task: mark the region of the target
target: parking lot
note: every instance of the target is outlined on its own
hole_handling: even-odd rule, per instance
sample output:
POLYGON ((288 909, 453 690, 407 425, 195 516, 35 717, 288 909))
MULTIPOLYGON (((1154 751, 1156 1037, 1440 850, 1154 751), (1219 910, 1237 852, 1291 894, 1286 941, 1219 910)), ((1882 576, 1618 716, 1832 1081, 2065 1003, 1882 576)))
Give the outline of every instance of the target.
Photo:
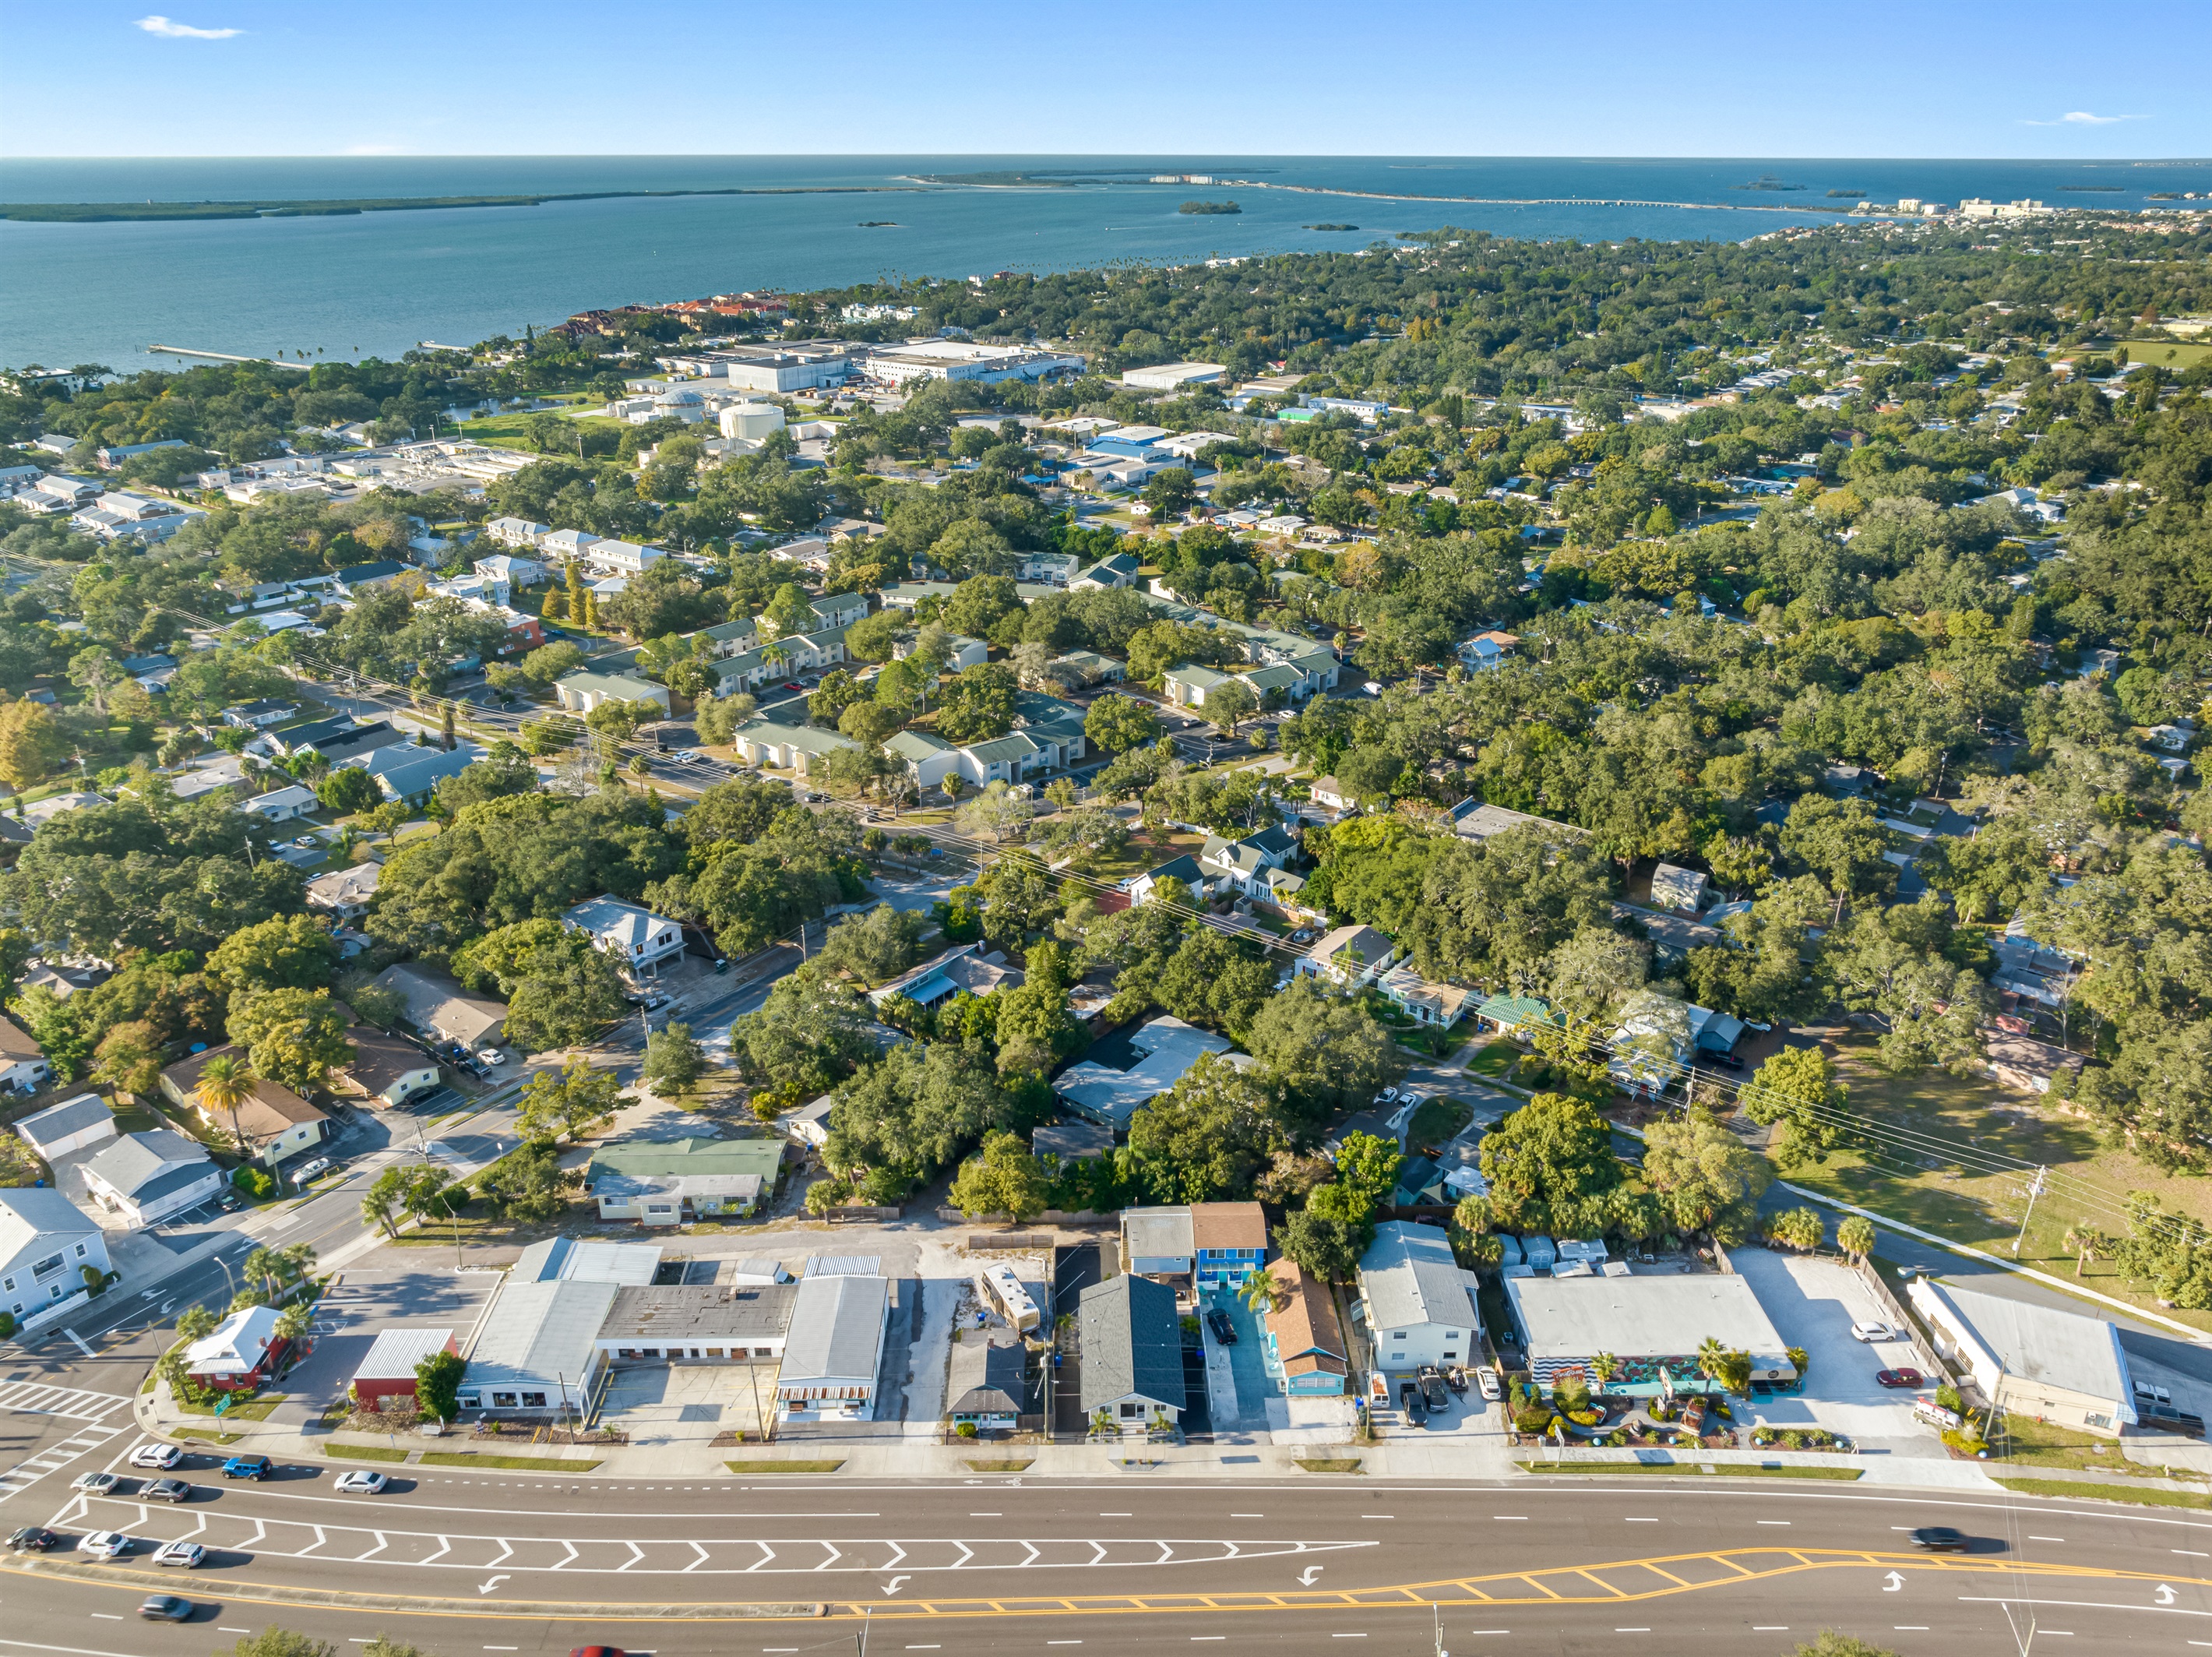
POLYGON ((463 1347, 501 1277, 499 1270, 424 1267, 380 1270, 349 1268, 317 1303, 307 1355, 286 1375, 280 1386, 284 1397, 270 1419, 295 1431, 318 1430, 325 1412, 345 1401, 348 1386, 376 1336, 387 1329, 451 1329, 463 1347))
POLYGON ((704 1445, 722 1433, 759 1433, 763 1413, 773 1414, 776 1366, 767 1364, 644 1364, 615 1370, 600 1405, 600 1423, 626 1433, 632 1446, 704 1445))

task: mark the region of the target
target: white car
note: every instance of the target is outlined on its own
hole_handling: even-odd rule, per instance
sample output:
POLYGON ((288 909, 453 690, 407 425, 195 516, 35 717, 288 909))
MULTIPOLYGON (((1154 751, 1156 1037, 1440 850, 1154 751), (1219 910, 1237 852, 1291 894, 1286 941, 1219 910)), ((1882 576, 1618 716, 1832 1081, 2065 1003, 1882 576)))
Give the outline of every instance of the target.
POLYGON ((104 1496, 115 1489, 121 1481, 116 1474, 100 1471, 83 1473, 72 1482, 71 1489, 84 1495, 104 1496))
POLYGON ((155 1566, 180 1568, 189 1569, 198 1568, 206 1557, 206 1550, 202 1544, 186 1541, 173 1541, 161 1544, 150 1557, 155 1566))
POLYGON ((318 1157, 311 1160, 294 1171, 289 1177, 295 1188, 303 1188, 321 1174, 329 1171, 332 1166, 331 1160, 324 1157, 318 1157))
POLYGON ((1502 1384, 1498 1372, 1490 1366, 1478 1367, 1476 1373, 1477 1386, 1482 1397, 1486 1400, 1498 1401, 1502 1399, 1502 1384))
POLYGON ((174 1446, 164 1444, 145 1444, 135 1448, 127 1459, 131 1466, 166 1471, 178 1466, 183 1459, 183 1453, 174 1446))
POLYGON ((487 1066, 496 1067, 506 1063, 506 1056, 501 1051, 489 1049, 477 1051, 475 1056, 478 1062, 487 1066))
POLYGON ((1395 1087, 1387 1087, 1376 1097, 1375 1103, 1379 1106, 1396 1103, 1401 1096, 1400 1090, 1395 1087))
POLYGON ((76 1544, 78 1552, 99 1559, 113 1560, 123 1556, 130 1552, 133 1544, 131 1538, 122 1533, 101 1531, 89 1533, 81 1538, 76 1544))
POLYGON ((386 1474, 368 1470, 350 1470, 341 1474, 335 1482, 335 1489, 341 1494, 378 1494, 384 1490, 388 1482, 386 1474))
POLYGON ((1855 1338, 1863 1343, 1875 1343, 1886 1342, 1894 1338, 1893 1333, 1886 1324, 1874 1321, 1857 1321, 1851 1325, 1851 1332, 1855 1338))

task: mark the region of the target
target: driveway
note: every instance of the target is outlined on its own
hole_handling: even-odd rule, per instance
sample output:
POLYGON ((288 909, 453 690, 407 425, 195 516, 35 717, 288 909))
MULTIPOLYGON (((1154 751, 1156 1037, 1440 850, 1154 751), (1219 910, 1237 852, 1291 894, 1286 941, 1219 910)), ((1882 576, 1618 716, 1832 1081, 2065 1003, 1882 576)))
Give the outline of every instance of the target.
POLYGON ((1729 1251, 1729 1260, 1751 1288, 1785 1344, 1806 1350, 1810 1364, 1802 1392, 1753 1397, 1744 1416, 1778 1428, 1815 1425, 1847 1435, 1865 1453, 1939 1459, 1948 1454, 1936 1431, 1912 1416, 1913 1392, 1883 1390, 1872 1379, 1878 1369, 1917 1363, 1909 1343, 1864 1343, 1850 1333, 1854 1321, 1887 1321, 1887 1314, 1850 1269, 1836 1261, 1793 1257, 1756 1246, 1729 1251))
POLYGON ((386 1270, 349 1269, 316 1305, 308 1355, 289 1373, 279 1387, 285 1398, 269 1419, 298 1433, 313 1429, 325 1410, 343 1401, 354 1376, 377 1335, 387 1329, 450 1329, 463 1349, 502 1275, 495 1270, 461 1270, 426 1262, 422 1267, 386 1270))
POLYGON ((615 1370, 599 1409, 602 1424, 627 1432, 632 1446, 708 1445, 722 1432, 758 1433, 762 1410, 773 1410, 775 1374, 771 1365, 644 1365, 615 1370))

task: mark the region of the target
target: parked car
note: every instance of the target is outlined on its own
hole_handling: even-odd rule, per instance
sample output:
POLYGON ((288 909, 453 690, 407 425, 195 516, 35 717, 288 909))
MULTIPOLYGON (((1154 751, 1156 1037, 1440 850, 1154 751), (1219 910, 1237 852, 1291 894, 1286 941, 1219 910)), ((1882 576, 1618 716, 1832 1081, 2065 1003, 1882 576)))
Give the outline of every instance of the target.
POLYGON ((1480 1366, 1476 1372, 1476 1384, 1481 1397, 1487 1400, 1497 1401, 1503 1400, 1502 1383, 1498 1372, 1489 1366, 1480 1366))
POLYGON ((274 1471, 269 1457, 259 1455, 240 1455, 228 1459, 220 1470, 226 1479, 243 1478, 258 1481, 267 1479, 274 1471))
POLYGON ((1435 1365, 1421 1365, 1418 1373, 1419 1386, 1424 1403, 1428 1410, 1440 1413, 1449 1408, 1449 1394, 1443 1375, 1435 1365))
POLYGON ((1744 1068, 1745 1060, 1733 1052, 1720 1052, 1707 1051, 1699 1056, 1703 1062, 1732 1070, 1740 1070, 1744 1068))
POLYGON ((107 1531, 97 1531, 82 1537, 76 1544, 77 1552, 91 1557, 111 1561, 126 1556, 131 1550, 134 1541, 126 1534, 107 1531))
POLYGON ((1235 1345, 1237 1342, 1237 1334, 1233 1323, 1224 1310, 1216 1307, 1207 1309, 1205 1314, 1206 1323, 1218 1342, 1224 1345, 1235 1345))
POLYGON ((183 1453, 175 1446, 165 1444, 145 1444, 132 1450, 127 1459, 132 1467, 168 1470, 176 1467, 183 1460, 183 1453))
POLYGON ((292 1171, 289 1178, 295 1188, 303 1188, 315 1179, 332 1167, 331 1160, 326 1157, 315 1157, 292 1171))
POLYGON ((144 1620, 179 1623, 191 1621, 198 1609, 195 1602, 179 1596, 161 1594, 150 1596, 142 1602, 137 1614, 144 1620))
POLYGON ((785 682, 782 687, 785 691, 795 692, 802 691, 805 687, 801 682, 795 680, 785 682))
POLYGON ((47 1551, 61 1540, 58 1534, 43 1527, 33 1526, 19 1528, 10 1535, 8 1544, 10 1551, 47 1551))
POLYGON ((1893 1337, 1891 1329, 1884 1323, 1863 1320, 1852 1323, 1850 1331, 1855 1338, 1863 1343, 1878 1343, 1891 1340, 1893 1337))
POLYGON ((121 1482, 119 1477, 111 1472, 100 1471, 83 1473, 72 1482, 70 1489, 87 1495, 103 1496, 115 1489, 121 1482))
POLYGON ((141 1499, 167 1501, 175 1504, 191 1501, 194 1493, 193 1487, 183 1479, 164 1477, 149 1481, 142 1485, 139 1494, 141 1499))
POLYGON ((1425 1413, 1419 1389, 1415 1382, 1410 1380, 1401 1382, 1399 1389, 1400 1409, 1410 1424, 1419 1425, 1423 1423, 1425 1413))
POLYGON ((573 1648, 569 1657, 625 1657, 623 1651, 615 1647, 602 1644, 573 1648))
POLYGON ((1877 1372, 1875 1378, 1878 1385, 1886 1388, 1917 1389, 1925 1384, 1925 1379, 1920 1372, 1910 1367, 1893 1369, 1883 1369, 1877 1372))
POLYGON ((368 1470, 350 1470, 341 1474, 335 1483, 335 1489, 341 1494, 378 1494, 385 1489, 388 1482, 386 1474, 368 1470))
POLYGON ((206 1550, 202 1544, 186 1541, 173 1541, 161 1544, 151 1556, 155 1566, 191 1569, 198 1568, 206 1556, 206 1550))
POLYGON ((1393 1086, 1385 1087, 1376 1096, 1374 1103, 1378 1106, 1396 1103, 1401 1096, 1400 1089, 1393 1086))
POLYGON ((1926 1550, 1942 1552, 1964 1552, 1972 1546, 1971 1539, 1961 1532, 1948 1526, 1927 1526, 1911 1530, 1909 1538, 1915 1547, 1926 1550))
POLYGON ((1468 1380, 1465 1369, 1455 1365, 1447 1368, 1444 1372, 1444 1380, 1454 1395, 1463 1396, 1468 1392, 1468 1380))

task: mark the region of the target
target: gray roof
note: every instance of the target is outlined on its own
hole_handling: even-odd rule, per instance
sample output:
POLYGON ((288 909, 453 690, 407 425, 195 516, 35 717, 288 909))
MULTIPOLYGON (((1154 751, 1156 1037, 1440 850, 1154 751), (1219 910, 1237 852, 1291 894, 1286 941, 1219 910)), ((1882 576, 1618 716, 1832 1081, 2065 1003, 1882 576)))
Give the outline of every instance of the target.
POLYGON ((1686 1275, 1508 1277, 1505 1289, 1532 1362, 1545 1358, 1582 1359, 1606 1350, 1630 1360, 1692 1355, 1708 1336, 1751 1355, 1755 1370, 1764 1373, 1790 1368, 1786 1347, 1749 1283, 1741 1276, 1703 1273, 1686 1275))
POLYGON ((1115 1134, 1109 1127, 1089 1122, 1072 1122, 1040 1126, 1032 1133, 1031 1149, 1036 1155, 1054 1154, 1067 1161, 1111 1155, 1115 1148, 1115 1134))
POLYGON ((778 1375, 779 1387, 845 1383, 873 1387, 889 1306, 889 1282, 877 1276, 809 1276, 796 1285, 785 1351, 778 1375))
POLYGON ((1402 1221, 1389 1221, 1377 1227, 1376 1239, 1361 1261, 1359 1280, 1376 1329, 1399 1329, 1433 1324, 1449 1327, 1473 1327, 1475 1312, 1443 1229, 1402 1221))
POLYGON ((14 1124, 16 1133, 34 1148, 52 1143, 104 1121, 112 1121, 112 1113, 106 1100, 94 1094, 82 1094, 19 1120, 14 1124))
POLYGON ((618 1293, 616 1284, 602 1282, 509 1281, 502 1286, 479 1329, 468 1356, 467 1383, 471 1386, 520 1383, 580 1382, 596 1361, 595 1339, 618 1293))
POLYGON ((159 1129, 122 1136, 84 1166, 87 1174, 94 1174, 113 1189, 137 1201, 151 1200, 190 1181, 180 1175, 199 1178, 212 1163, 205 1148, 170 1130, 159 1129))
MULTIPOLYGON (((1204 1053, 1229 1053, 1230 1042, 1169 1015, 1153 1019, 1131 1034, 1130 1044, 1146 1056, 1127 1070, 1116 1070, 1087 1059, 1067 1067, 1054 1082, 1056 1093, 1075 1108, 1118 1128, 1126 1127, 1136 1111, 1175 1085, 1204 1053)), ((1244 1055, 1232 1055, 1232 1061, 1242 1060, 1239 1069, 1253 1062, 1244 1055)))
POLYGON ((617 1339, 690 1344, 735 1343, 746 1345, 757 1340, 781 1339, 789 1326, 797 1284, 756 1284, 733 1287, 678 1285, 619 1288, 599 1337, 602 1343, 617 1339))
POLYGON ((1180 1322, 1174 1290, 1146 1278, 1124 1275, 1084 1289, 1079 1303, 1081 1406, 1086 1412, 1133 1396, 1181 1410, 1185 1402, 1180 1322))
POLYGON ((1195 1252, 1192 1214, 1187 1206, 1126 1209, 1122 1215, 1122 1233, 1131 1263, 1179 1261, 1187 1269, 1195 1252))
POLYGON ((806 1278, 846 1276, 873 1277, 879 1276, 880 1257, 824 1255, 807 1258, 803 1274, 806 1278))
POLYGON ((1949 1302, 1961 1320, 2009 1374, 2096 1398, 2108 1399, 2131 1411, 2131 1382, 2116 1325, 2100 1317, 2007 1298, 1945 1282, 1928 1282, 1927 1288, 1949 1302))
POLYGON ((95 1232, 99 1228, 87 1213, 52 1186, 0 1187, 0 1270, 15 1264, 22 1255, 35 1251, 42 1254, 52 1252, 48 1239, 95 1232))
POLYGON ((621 1286, 650 1285, 653 1281, 662 1252, 659 1245, 624 1243, 556 1237, 529 1245, 518 1258, 508 1275, 509 1282, 574 1281, 621 1286))
POLYGON ((1026 1392, 1024 1382, 1025 1349, 1017 1337, 1002 1340, 981 1338, 987 1331, 969 1329, 952 1344, 948 1374, 946 1415, 1020 1415, 1026 1392))

